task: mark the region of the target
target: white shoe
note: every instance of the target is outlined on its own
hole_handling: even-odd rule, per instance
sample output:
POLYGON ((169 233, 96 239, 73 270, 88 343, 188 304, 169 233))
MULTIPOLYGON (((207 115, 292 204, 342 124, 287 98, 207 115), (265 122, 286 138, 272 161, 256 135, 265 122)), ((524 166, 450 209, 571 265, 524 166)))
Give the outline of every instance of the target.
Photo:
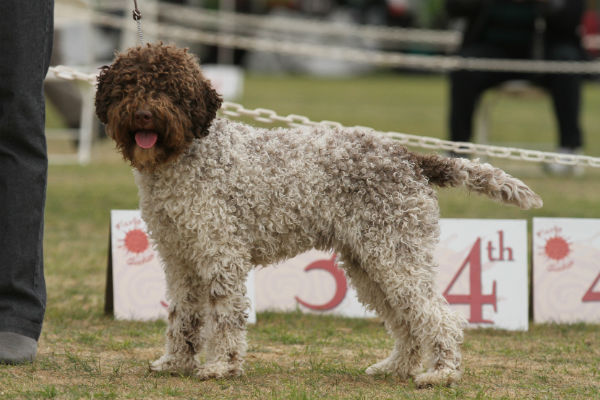
MULTIPOLYGON (((555 163, 546 163, 542 165, 545 172, 551 175, 562 176, 582 176, 584 173, 584 167, 580 165, 571 165, 555 163)), ((580 155, 582 150, 578 149, 566 148, 562 147, 557 150, 557 153, 568 155, 580 155)))

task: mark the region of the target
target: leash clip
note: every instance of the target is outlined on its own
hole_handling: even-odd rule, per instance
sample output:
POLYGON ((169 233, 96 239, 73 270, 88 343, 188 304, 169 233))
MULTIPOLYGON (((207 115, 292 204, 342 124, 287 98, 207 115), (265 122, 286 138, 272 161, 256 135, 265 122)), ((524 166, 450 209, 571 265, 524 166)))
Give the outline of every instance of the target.
POLYGON ((141 12, 138 7, 137 2, 137 0, 133 0, 134 4, 134 9, 132 13, 133 20, 137 23, 138 44, 140 45, 140 46, 144 44, 142 28, 141 27, 141 22, 142 16, 141 12))

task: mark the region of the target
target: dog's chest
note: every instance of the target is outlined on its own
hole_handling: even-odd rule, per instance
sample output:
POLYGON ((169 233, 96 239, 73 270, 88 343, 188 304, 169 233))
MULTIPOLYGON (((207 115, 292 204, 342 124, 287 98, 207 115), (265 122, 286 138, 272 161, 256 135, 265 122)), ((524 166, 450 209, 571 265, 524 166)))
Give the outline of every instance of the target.
POLYGON ((159 243, 169 240, 178 241, 188 231, 201 229, 207 223, 204 219, 202 211, 206 209, 211 197, 209 189, 198 180, 194 180, 192 175, 179 173, 167 174, 163 176, 151 176, 136 172, 135 179, 138 186, 141 212, 154 240, 159 243))

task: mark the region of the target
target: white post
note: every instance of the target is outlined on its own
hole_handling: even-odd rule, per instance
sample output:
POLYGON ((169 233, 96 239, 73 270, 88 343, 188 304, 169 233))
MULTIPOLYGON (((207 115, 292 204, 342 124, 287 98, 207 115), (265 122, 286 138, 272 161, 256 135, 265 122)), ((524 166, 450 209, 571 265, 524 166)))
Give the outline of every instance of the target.
MULTIPOLYGON (((94 99, 95 87, 89 84, 77 82, 81 98, 81 107, 79 133, 79 141, 77 159, 80 164, 88 164, 91 160, 91 151, 93 142, 95 114, 94 109, 94 99)), ((95 64, 95 55, 92 50, 94 37, 93 28, 92 24, 87 24, 84 30, 85 42, 88 44, 85 55, 85 66, 89 68, 95 64)))
POLYGON ((94 99, 95 89, 93 85, 85 83, 84 85, 80 84, 80 91, 82 99, 82 106, 81 111, 78 153, 77 157, 80 164, 88 164, 91 159, 91 153, 93 137, 95 131, 94 122, 94 99))

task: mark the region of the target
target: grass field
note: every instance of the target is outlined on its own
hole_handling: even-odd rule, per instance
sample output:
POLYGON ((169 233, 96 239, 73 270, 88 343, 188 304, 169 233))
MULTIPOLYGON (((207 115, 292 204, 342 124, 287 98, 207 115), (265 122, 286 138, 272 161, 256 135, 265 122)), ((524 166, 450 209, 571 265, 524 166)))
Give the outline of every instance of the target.
MULTIPOLYGON (((146 323, 117 321, 103 314, 110 209, 137 209, 137 196, 130 169, 115 153, 110 142, 99 142, 94 149, 94 161, 89 165, 51 165, 49 175, 45 243, 48 308, 36 363, 23 366, 0 366, 0 399, 84 398, 105 399, 410 399, 415 398, 434 399, 497 398, 600 399, 600 327, 596 325, 532 325, 527 333, 481 330, 468 330, 464 347, 464 381, 452 388, 435 387, 418 391, 411 382, 401 382, 391 376, 374 378, 364 375, 364 368, 388 354, 392 344, 378 320, 358 320, 290 314, 259 314, 257 324, 249 328, 249 347, 245 376, 236 379, 201 382, 193 378, 148 373, 148 362, 161 355, 165 324, 161 321, 146 323)), ((271 108, 283 114, 298 113, 317 120, 325 119, 441 138, 445 136, 446 86, 445 79, 433 76, 380 75, 361 78, 331 80, 296 77, 247 76, 243 105, 271 108)), ((440 191, 440 203, 443 217, 512 218, 530 219, 534 216, 589 217, 600 219, 600 172, 589 170, 580 178, 547 177, 537 164, 490 160, 527 181, 545 200, 544 208, 526 213, 458 190, 440 191)), ((555 141, 554 124, 548 99, 544 98, 500 99, 493 113, 492 143, 527 143, 530 147, 551 148, 555 141)), ((600 85, 586 85, 583 118, 586 134, 586 154, 600 156, 600 85)), ((50 112, 48 124, 56 126, 61 122, 50 112)))

